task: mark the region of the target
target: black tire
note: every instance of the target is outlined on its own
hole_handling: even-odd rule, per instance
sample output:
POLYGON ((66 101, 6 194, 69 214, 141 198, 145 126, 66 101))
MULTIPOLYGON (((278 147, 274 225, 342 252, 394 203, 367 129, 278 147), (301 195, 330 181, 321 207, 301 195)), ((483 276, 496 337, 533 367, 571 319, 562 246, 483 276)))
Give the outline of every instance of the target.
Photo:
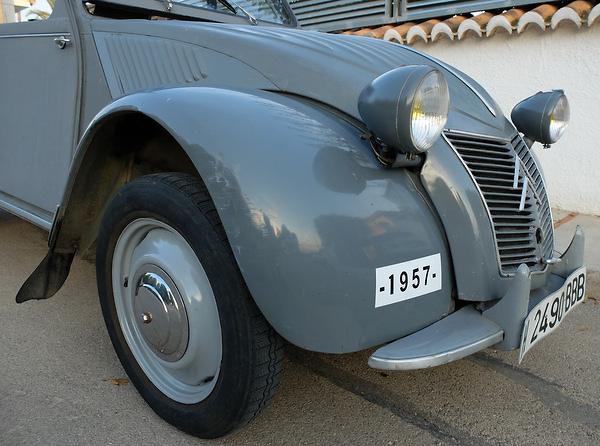
POLYGON ((265 408, 275 394, 283 367, 283 341, 260 313, 248 291, 236 263, 218 215, 202 181, 196 177, 175 173, 143 176, 125 185, 112 200, 103 218, 98 239, 96 265, 99 296, 105 322, 115 350, 130 379, 144 399, 160 417, 185 432, 204 438, 218 438, 251 421, 265 408))

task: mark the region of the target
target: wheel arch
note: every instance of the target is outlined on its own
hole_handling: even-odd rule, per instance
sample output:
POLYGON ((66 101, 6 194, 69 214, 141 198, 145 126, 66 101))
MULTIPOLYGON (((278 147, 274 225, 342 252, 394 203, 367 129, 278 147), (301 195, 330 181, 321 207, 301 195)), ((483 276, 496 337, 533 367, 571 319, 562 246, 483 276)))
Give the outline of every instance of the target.
MULTIPOLYGON (((287 340, 308 349, 334 353, 360 350, 398 338, 433 323, 451 311, 452 278, 444 282, 443 288, 421 299, 381 308, 374 307, 375 269, 440 253, 444 277, 451 277, 450 259, 443 229, 417 176, 406 169, 385 169, 374 160, 369 142, 360 138, 364 131, 347 117, 304 100, 267 91, 212 87, 179 87, 141 92, 120 98, 98 115, 84 136, 73 165, 73 171, 51 237, 51 252, 93 252, 95 236, 107 203, 120 186, 134 178, 164 166, 151 157, 149 164, 131 162, 147 152, 137 140, 133 150, 117 133, 131 125, 138 130, 133 135, 144 135, 149 127, 165 137, 177 160, 169 160, 168 169, 199 176, 204 182, 224 226, 235 257, 254 300, 270 324, 287 340), (107 156, 105 147, 115 147, 110 154, 120 154, 122 158, 107 156), (89 174, 97 170, 101 180, 94 182, 89 174)), ((22 300, 51 297, 47 290, 24 292, 22 300)), ((62 284, 57 279, 51 291, 56 292, 62 284)))
POLYGON ((82 257, 93 257, 95 241, 103 214, 111 199, 122 186, 134 179, 147 174, 171 171, 199 175, 185 150, 164 126, 134 107, 120 107, 116 110, 107 110, 94 121, 82 139, 73 162, 70 175, 62 202, 54 222, 49 240, 50 248, 60 251, 77 250, 82 257))

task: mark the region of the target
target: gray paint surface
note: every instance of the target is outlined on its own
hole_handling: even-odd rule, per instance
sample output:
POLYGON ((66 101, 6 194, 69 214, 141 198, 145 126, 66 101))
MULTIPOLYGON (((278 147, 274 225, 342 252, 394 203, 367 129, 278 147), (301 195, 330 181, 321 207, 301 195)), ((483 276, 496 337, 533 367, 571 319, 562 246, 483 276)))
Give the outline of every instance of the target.
POLYGON ((431 204, 425 197, 416 176, 405 171, 384 169, 373 160, 367 143, 360 140, 358 129, 309 104, 273 93, 188 87, 142 93, 117 100, 106 113, 135 109, 162 123, 186 148, 208 187, 225 227, 234 253, 251 292, 267 319, 288 340, 308 349, 333 352, 354 351, 405 335, 440 318, 451 310, 450 292, 453 283, 444 236, 438 222, 431 218, 431 204), (375 268, 436 254, 442 254, 442 290, 397 305, 375 309, 375 268), (198 127, 219 128, 224 119, 235 125, 236 132, 197 132, 198 127), (238 145, 238 134, 244 135, 244 150, 227 150, 238 145), (211 107, 196 107, 207 102, 211 107))
POLYGON ((76 51, 72 44, 60 49, 53 39, 62 36, 73 36, 73 27, 69 20, 64 18, 37 22, 0 24, 0 52, 3 58, 0 68, 0 96, 3 105, 2 120, 2 150, 0 154, 0 201, 22 211, 21 215, 41 223, 50 221, 62 195, 74 150, 74 126, 77 121, 78 65, 76 51))
MULTIPOLYGON (((83 129, 97 112, 99 116, 79 145, 58 218, 68 222, 72 232, 64 236, 57 225, 52 238, 61 249, 74 250, 88 220, 77 222, 78 210, 86 205, 95 213, 97 203, 70 201, 79 174, 93 176, 93 167, 84 163, 102 157, 105 123, 121 114, 141 113, 162 126, 180 144, 209 188, 241 269, 257 303, 273 326, 292 342, 313 350, 336 352, 352 351, 395 339, 439 320, 453 308, 452 290, 456 284, 460 298, 487 300, 501 297, 509 283, 498 278, 490 220, 473 183, 441 138, 429 153, 421 175, 406 169, 385 169, 375 162, 368 143, 360 138, 367 130, 358 120, 357 98, 364 87, 377 76, 400 65, 421 64, 437 67, 448 79, 451 105, 447 128, 508 139, 515 131, 494 102, 473 80, 415 51, 373 39, 305 32, 293 29, 167 21, 95 19, 85 13, 81 2, 72 2, 69 14, 59 7, 44 26, 64 25, 70 16, 74 44, 56 52, 80 50, 79 58, 87 64, 81 84, 81 122, 65 118, 71 133, 52 129, 53 134, 70 135, 83 129), (439 253, 442 259, 442 290, 383 308, 374 308, 375 269, 439 253)), ((7 204, 25 210, 29 206, 46 227, 59 199, 73 147, 62 145, 60 156, 47 155, 56 166, 44 186, 7 204), (38 202, 46 191, 54 191, 51 196, 38 202)), ((41 148, 31 145, 25 158, 41 148)))

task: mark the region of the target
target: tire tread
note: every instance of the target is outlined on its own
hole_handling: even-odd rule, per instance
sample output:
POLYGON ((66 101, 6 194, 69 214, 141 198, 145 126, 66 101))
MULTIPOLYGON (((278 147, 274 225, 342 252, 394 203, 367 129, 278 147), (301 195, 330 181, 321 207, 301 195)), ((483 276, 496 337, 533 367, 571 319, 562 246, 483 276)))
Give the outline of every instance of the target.
POLYGON ((200 178, 189 175, 177 173, 160 173, 151 176, 154 181, 171 187, 187 198, 190 202, 202 212, 210 223, 221 241, 225 244, 232 262, 235 266, 236 273, 244 285, 244 299, 248 309, 249 321, 250 326, 253 331, 254 374, 248 397, 247 410, 241 415, 239 424, 235 428, 241 427, 254 419, 269 405, 276 393, 283 372, 285 344, 283 340, 264 318, 246 287, 241 272, 229 243, 225 229, 207 189, 204 183, 200 178))

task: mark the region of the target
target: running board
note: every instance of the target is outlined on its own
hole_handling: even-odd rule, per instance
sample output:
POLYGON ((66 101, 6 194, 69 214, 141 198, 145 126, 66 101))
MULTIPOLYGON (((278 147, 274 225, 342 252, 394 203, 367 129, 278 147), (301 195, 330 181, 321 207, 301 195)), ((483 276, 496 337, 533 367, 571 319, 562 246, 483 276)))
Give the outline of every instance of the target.
POLYGON ((485 317, 472 306, 466 306, 447 317, 415 333, 400 339, 376 350, 369 359, 368 363, 372 368, 386 370, 412 370, 432 367, 444 364, 464 357, 502 341, 505 334, 500 326, 485 317))

